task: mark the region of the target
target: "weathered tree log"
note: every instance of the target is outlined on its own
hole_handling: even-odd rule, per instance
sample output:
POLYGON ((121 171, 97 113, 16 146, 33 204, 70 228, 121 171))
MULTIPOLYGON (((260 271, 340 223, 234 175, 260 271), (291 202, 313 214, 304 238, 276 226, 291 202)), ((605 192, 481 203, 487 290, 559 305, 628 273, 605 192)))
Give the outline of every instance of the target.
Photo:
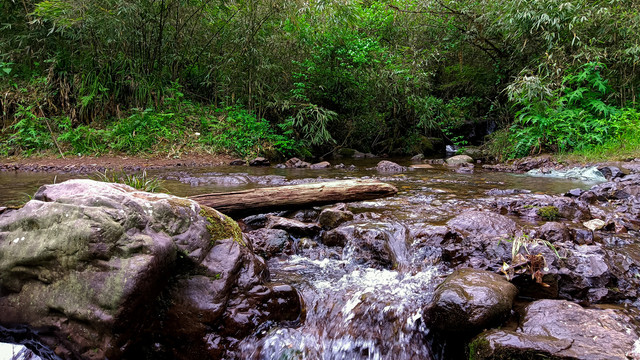
POLYGON ((273 211, 295 209, 324 205, 335 203, 368 200, 391 196, 397 193, 397 189, 393 186, 382 182, 359 180, 345 180, 297 185, 254 189, 221 193, 215 193, 192 196, 189 198, 203 205, 211 207, 223 213, 234 216, 261 213, 273 211))

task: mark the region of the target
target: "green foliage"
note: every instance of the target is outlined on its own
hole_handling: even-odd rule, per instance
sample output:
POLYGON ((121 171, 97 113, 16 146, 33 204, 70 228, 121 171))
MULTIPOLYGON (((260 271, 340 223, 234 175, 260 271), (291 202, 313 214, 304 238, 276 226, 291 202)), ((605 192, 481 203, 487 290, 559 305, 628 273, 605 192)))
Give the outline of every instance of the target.
POLYGON ((597 153, 600 149, 634 155, 636 132, 640 74, 637 70, 640 52, 636 34, 640 33, 640 9, 636 0, 616 0, 607 2, 550 0, 343 1, 321 0, 283 2, 274 0, 236 1, 25 0, 0 2, 0 121, 10 147, 28 154, 55 147, 56 140, 64 150, 85 154, 112 152, 137 153, 203 146, 247 156, 263 151, 283 156, 299 153, 302 143, 319 154, 340 146, 390 154, 407 151, 419 136, 440 137, 459 145, 479 142, 493 125, 512 128, 507 141, 502 130, 492 138, 501 140, 494 150, 513 158, 543 151, 597 153), (231 106, 247 112, 230 115, 230 130, 220 118, 231 106), (27 119, 26 109, 37 118, 27 119))
POLYGON ((512 130, 512 139, 514 143, 512 157, 519 157, 546 150, 566 152, 602 145, 635 127, 636 123, 628 116, 634 110, 618 108, 607 103, 608 96, 611 92, 608 82, 602 78, 601 73, 605 68, 604 63, 590 62, 570 72, 565 76, 559 89, 554 91, 544 87, 537 78, 525 77, 519 85, 514 84, 509 88, 511 98, 523 107, 516 113, 517 117, 512 130))
POLYGON ((48 119, 34 115, 35 108, 32 106, 25 107, 20 104, 16 113, 16 119, 19 121, 10 127, 15 131, 9 139, 9 145, 20 148, 28 155, 36 151, 49 149, 53 147, 52 139, 50 133, 47 128, 47 123, 48 119))
POLYGON ((266 120, 257 118, 254 114, 238 106, 217 109, 213 116, 205 117, 201 119, 202 134, 199 141, 204 144, 211 146, 214 150, 222 152, 230 152, 245 158, 254 157, 261 154, 271 155, 277 157, 287 157, 305 153, 301 143, 291 138, 292 133, 290 129, 286 129, 292 124, 284 124, 279 128, 284 129, 284 134, 278 134, 266 120))
POLYGON ((181 118, 176 117, 174 113, 158 113, 149 108, 144 110, 136 110, 131 116, 116 123, 109 130, 109 135, 112 140, 110 147, 117 151, 126 152, 131 154, 135 154, 147 152, 160 144, 172 142, 178 138, 183 129, 181 118))

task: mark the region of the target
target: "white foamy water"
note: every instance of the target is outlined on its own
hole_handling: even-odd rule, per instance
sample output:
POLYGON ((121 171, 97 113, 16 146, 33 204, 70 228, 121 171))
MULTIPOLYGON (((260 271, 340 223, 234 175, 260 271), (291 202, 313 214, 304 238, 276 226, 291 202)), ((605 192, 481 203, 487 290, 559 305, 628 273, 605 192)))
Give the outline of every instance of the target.
POLYGON ((425 340, 427 330, 422 321, 422 308, 430 301, 437 272, 434 268, 414 274, 409 273, 352 266, 342 260, 312 260, 294 255, 284 266, 275 266, 274 275, 280 280, 286 280, 289 269, 304 297, 307 314, 304 322, 299 328, 275 328, 265 334, 245 340, 241 346, 243 359, 337 359, 430 359, 431 355, 425 340))

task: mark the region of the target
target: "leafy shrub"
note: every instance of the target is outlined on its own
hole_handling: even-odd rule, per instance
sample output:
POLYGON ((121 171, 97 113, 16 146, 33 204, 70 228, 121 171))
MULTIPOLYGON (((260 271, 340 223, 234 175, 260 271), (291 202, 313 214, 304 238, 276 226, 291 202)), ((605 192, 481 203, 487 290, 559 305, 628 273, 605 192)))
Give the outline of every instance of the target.
POLYGON ((607 103, 607 98, 611 91, 606 80, 602 78, 601 72, 606 66, 596 62, 590 62, 570 72, 563 78, 562 85, 556 92, 544 87, 540 82, 529 79, 518 86, 510 86, 510 97, 523 107, 516 114, 516 120, 511 128, 512 140, 514 144, 510 157, 520 157, 543 151, 566 152, 598 146, 618 137, 637 126, 637 111, 630 109, 621 109, 607 103))
POLYGON ((252 113, 238 106, 234 106, 223 109, 217 109, 215 115, 201 118, 202 135, 199 142, 210 146, 217 151, 229 151, 245 158, 263 154, 287 157, 304 153, 304 147, 292 137, 291 123, 284 123, 281 128, 285 134, 278 134, 265 119, 259 119, 252 113))
POLYGON ((166 142, 171 142, 177 139, 183 130, 182 125, 182 121, 172 113, 158 113, 149 108, 141 111, 135 111, 130 117, 120 120, 107 130, 111 141, 110 147, 114 150, 134 154, 148 152, 161 143, 166 142))
POLYGON ((60 143, 69 143, 72 149, 71 152, 74 154, 100 154, 106 152, 108 146, 105 140, 108 138, 108 132, 101 129, 96 129, 83 125, 79 126, 75 128, 71 128, 71 121, 67 118, 58 125, 65 130, 57 139, 60 143))
POLYGON ((15 117, 20 120, 10 127, 14 132, 9 139, 9 144, 23 150, 26 155, 30 155, 35 151, 49 149, 53 147, 53 143, 47 123, 48 119, 36 116, 33 112, 33 105, 29 106, 25 108, 22 104, 18 104, 18 110, 15 117))

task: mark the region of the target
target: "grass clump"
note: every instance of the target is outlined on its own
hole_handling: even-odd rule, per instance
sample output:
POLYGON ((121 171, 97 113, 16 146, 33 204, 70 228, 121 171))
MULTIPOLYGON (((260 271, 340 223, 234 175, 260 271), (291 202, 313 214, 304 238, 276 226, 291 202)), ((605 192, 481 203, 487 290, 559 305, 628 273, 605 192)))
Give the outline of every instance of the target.
POLYGON ((150 192, 167 192, 162 186, 162 180, 155 177, 148 176, 145 169, 141 174, 128 174, 124 172, 118 173, 113 173, 109 174, 106 170, 103 172, 97 172, 97 180, 112 183, 119 183, 127 185, 141 191, 150 192))

